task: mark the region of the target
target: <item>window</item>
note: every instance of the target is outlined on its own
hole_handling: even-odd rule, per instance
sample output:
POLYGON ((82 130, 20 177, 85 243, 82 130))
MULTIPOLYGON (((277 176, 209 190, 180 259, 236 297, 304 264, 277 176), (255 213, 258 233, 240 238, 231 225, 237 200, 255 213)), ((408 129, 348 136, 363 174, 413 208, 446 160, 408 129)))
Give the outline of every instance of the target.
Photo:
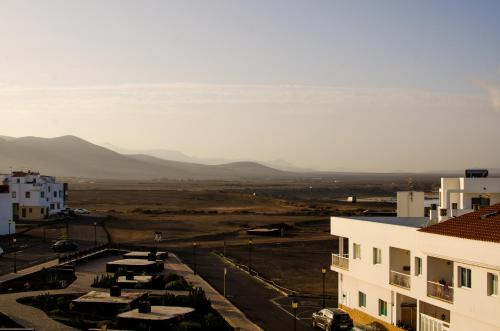
POLYGON ((44 213, 44 208, 42 206, 41 211, 42 216, 44 213))
POLYGON ((458 203, 452 203, 452 209, 458 209, 458 203))
POLYGON ((488 290, 488 295, 491 296, 497 296, 498 294, 498 275, 496 274, 489 273, 487 274, 488 290))
POLYGON ((379 316, 387 316, 387 302, 379 299, 379 305, 378 303, 379 309, 379 316))
POLYGON ((53 194, 54 197, 57 197, 57 191, 54 191, 53 194))
POLYGON ((12 191, 12 198, 14 198, 15 199, 17 195, 16 192, 17 191, 12 191))
POLYGON ((29 199, 31 196, 31 192, 27 191, 26 193, 25 191, 25 198, 29 199))
POLYGON ((28 211, 31 215, 32 212, 32 208, 29 208, 28 211))
POLYGON ((381 264, 382 262, 382 258, 381 249, 373 247, 373 264, 381 264))
POLYGON ((359 244, 353 243, 353 258, 356 259, 361 259, 361 245, 359 244))
POLYGON ((366 294, 362 292, 358 292, 358 301, 359 301, 358 303, 359 307, 365 307, 366 309, 366 294))
POLYGON ((53 210, 54 210, 55 206, 53 203, 51 204, 50 205, 50 209, 53 210))
POLYGON ((458 267, 459 283, 461 288, 462 287, 467 288, 471 288, 471 269, 460 267, 458 267))
POLYGON ((60 209, 60 203, 57 203, 57 209, 60 209))
POLYGON ((422 274, 422 259, 419 257, 415 257, 415 276, 423 275, 422 274))
POLYGON ((45 198, 45 193, 46 192, 42 191, 40 193, 41 198, 45 198))

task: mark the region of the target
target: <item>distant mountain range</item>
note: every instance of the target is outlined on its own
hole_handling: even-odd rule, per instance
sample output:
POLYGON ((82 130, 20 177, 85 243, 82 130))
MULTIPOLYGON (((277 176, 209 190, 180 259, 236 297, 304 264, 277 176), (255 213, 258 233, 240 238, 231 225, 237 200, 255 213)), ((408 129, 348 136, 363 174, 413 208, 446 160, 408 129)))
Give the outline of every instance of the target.
MULTIPOLYGON (((256 162, 222 162, 218 164, 203 164, 193 161, 217 162, 218 159, 195 159, 177 151, 161 150, 150 150, 139 153, 129 150, 122 150, 126 154, 117 152, 117 147, 108 144, 112 149, 93 144, 75 136, 64 136, 53 138, 23 137, 19 138, 0 136, 0 172, 7 172, 11 169, 16 170, 26 169, 60 177, 67 177, 97 179, 142 180, 161 179, 182 180, 234 180, 257 179, 284 179, 313 177, 364 176, 374 177, 387 176, 392 174, 377 174, 348 172, 322 172, 294 167, 285 161, 276 161, 277 164, 281 163, 280 169, 256 162)), ((445 171, 428 173, 430 175, 463 176, 464 171, 445 171)), ((496 176, 500 175, 500 168, 490 169, 490 174, 496 176)), ((404 176, 404 172, 391 175, 404 176)))
POLYGON ((124 155, 101 146, 96 145, 74 136, 65 136, 53 138, 24 137, 19 138, 0 136, 0 170, 5 173, 11 169, 28 169, 62 177, 71 177, 105 179, 184 179, 207 180, 226 180, 294 177, 298 174, 278 170, 255 162, 235 162, 216 165, 208 165, 186 162, 173 161, 143 154, 124 155))
MULTIPOLYGON (((222 158, 205 158, 190 156, 178 151, 166 149, 157 149, 137 150, 124 148, 108 143, 103 143, 102 146, 121 154, 129 155, 134 154, 141 154, 153 156, 162 159, 173 161, 195 163, 210 165, 216 165, 235 162, 235 160, 233 160, 222 158)), ((309 168, 305 168, 299 167, 283 159, 277 159, 270 161, 254 161, 267 166, 283 171, 294 172, 316 172, 317 170, 309 168)))

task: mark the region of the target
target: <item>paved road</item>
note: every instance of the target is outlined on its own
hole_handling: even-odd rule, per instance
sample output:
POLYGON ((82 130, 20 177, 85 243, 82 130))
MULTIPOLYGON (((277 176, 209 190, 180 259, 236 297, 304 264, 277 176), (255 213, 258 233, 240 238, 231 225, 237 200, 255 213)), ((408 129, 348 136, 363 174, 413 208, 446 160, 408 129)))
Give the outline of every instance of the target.
MULTIPOLYGON (((247 315, 247 317, 264 329, 270 331, 293 330, 294 319, 291 307, 292 298, 283 296, 280 292, 248 275, 247 273, 229 265, 225 265, 228 269, 228 275, 226 279, 226 293, 231 302, 247 315)), ((196 258, 197 263, 196 268, 199 274, 208 282, 220 292, 223 293, 223 272, 225 264, 219 257, 213 254, 209 250, 203 249, 197 249, 196 258)), ((297 331, 312 331, 310 316, 313 311, 320 309, 321 304, 320 300, 299 298, 300 306, 298 312, 297 331)), ((193 254, 191 249, 177 249, 173 251, 193 269, 193 254)), ((334 305, 331 301, 326 305, 334 305)))

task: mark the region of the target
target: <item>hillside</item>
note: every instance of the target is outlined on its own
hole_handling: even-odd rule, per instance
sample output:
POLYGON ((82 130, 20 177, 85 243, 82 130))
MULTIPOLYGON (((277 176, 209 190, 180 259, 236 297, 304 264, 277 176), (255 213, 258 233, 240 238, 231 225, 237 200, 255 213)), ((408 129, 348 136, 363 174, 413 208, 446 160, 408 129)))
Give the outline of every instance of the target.
POLYGON ((7 172, 11 166, 14 169, 29 169, 39 171, 43 173, 63 177, 73 177, 105 179, 180 179, 229 180, 251 178, 292 177, 296 174, 281 171, 252 162, 242 162, 219 165, 205 165, 193 163, 170 161, 146 155, 123 155, 106 148, 96 145, 74 136, 63 136, 54 138, 25 137, 19 138, 0 138, 0 171, 7 172))

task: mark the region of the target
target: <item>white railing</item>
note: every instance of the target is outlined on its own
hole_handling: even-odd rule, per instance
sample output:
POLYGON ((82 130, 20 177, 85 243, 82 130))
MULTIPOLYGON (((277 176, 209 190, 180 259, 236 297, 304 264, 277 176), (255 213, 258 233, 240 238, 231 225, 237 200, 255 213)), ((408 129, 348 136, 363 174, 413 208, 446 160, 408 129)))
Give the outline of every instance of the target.
POLYGON ((410 288, 411 282, 411 278, 409 274, 406 274, 398 272, 391 270, 390 273, 390 284, 406 288, 410 288))
POLYGON ((338 255, 340 254, 332 254, 332 264, 333 266, 348 270, 349 268, 349 261, 348 254, 338 255))
POLYGON ((433 297, 439 299, 450 302, 453 302, 453 298, 454 290, 453 286, 448 285, 444 285, 439 283, 428 281, 427 284, 427 294, 429 297, 433 297))

